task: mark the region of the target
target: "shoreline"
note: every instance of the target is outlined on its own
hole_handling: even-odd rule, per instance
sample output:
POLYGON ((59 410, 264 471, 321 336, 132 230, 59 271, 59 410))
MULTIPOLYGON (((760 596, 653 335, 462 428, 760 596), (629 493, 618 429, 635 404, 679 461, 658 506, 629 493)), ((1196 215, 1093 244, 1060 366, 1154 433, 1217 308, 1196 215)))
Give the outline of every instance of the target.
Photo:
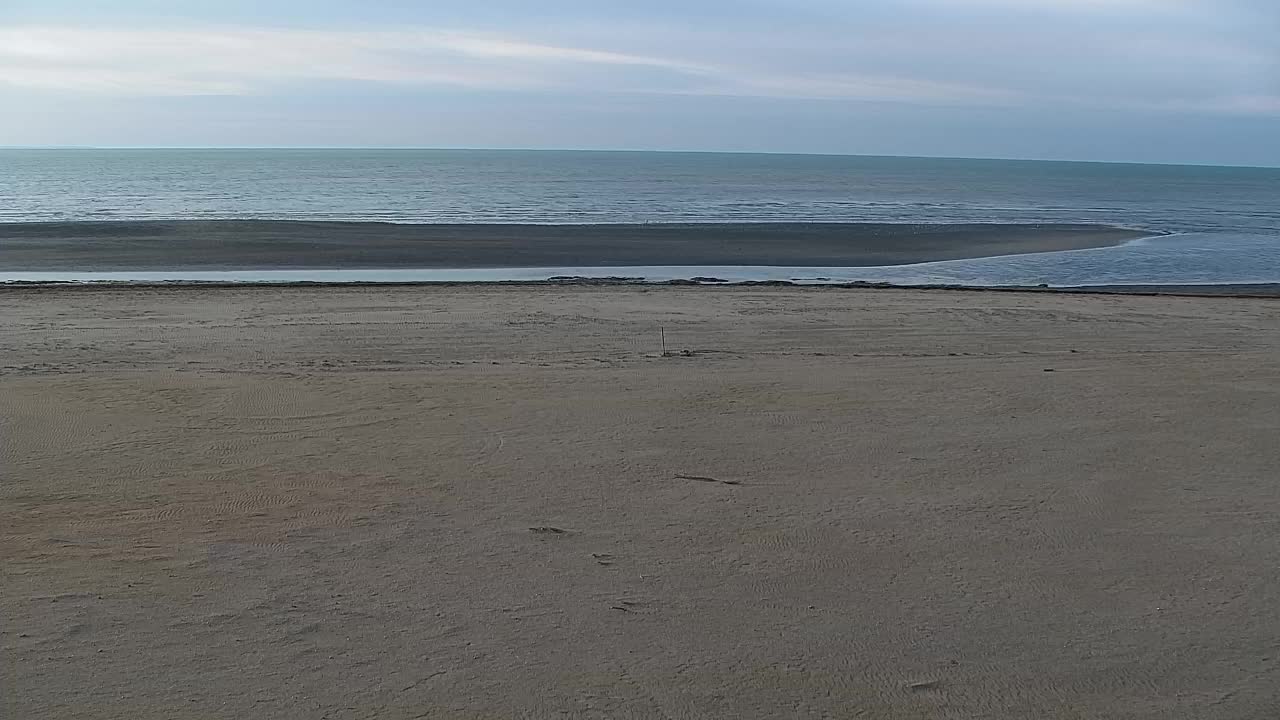
POLYGON ((870 267, 1112 247, 1165 233, 1091 224, 1029 224, 737 223, 607 224, 576 225, 488 224, 459 225, 291 221, 189 220, 181 221, 137 221, 0 223, 0 268, 14 272, 195 270, 208 271, 338 269, 495 269, 515 267, 746 266, 870 267))
POLYGON ((114 290, 171 290, 175 291, 212 289, 277 291, 282 290, 411 288, 440 289, 492 288, 496 289, 579 288, 601 288, 651 290, 675 288, 723 289, 782 288, 817 291, 860 290, 937 291, 985 293, 1023 293, 1065 295, 1163 296, 1201 298, 1225 297, 1263 299, 1280 299, 1280 283, 1093 285, 1055 287, 1020 285, 998 286, 971 286, 951 284, 900 284, 875 282, 825 283, 800 283, 776 280, 733 282, 718 282, 679 280, 649 282, 634 278, 594 278, 577 277, 542 280, 366 282, 297 281, 293 282, 179 281, 20 281, 0 282, 0 292, 48 291, 61 290, 95 292, 114 290))

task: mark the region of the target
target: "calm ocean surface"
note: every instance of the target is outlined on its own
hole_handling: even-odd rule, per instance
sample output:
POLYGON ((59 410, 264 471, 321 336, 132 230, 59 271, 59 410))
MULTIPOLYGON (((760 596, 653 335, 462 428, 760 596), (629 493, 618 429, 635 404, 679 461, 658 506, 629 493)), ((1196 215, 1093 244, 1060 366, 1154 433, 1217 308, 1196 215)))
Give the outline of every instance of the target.
MULTIPOLYGON (((460 222, 538 223, 839 221, 844 222, 1094 222, 1176 234, 1116 248, 884 268, 843 269, 759 268, 721 272, 736 277, 802 277, 981 284, 1044 282, 1051 284, 1280 282, 1280 169, 899 158, 723 154, 391 150, 0 150, 0 222, 35 221, 241 218, 455 223, 460 222)), ((629 273, 610 267, 606 274, 695 275, 670 268, 629 273)), ((589 274, 582 268, 555 268, 555 274, 589 274)), ((0 279, 20 279, 1 268, 0 279)))

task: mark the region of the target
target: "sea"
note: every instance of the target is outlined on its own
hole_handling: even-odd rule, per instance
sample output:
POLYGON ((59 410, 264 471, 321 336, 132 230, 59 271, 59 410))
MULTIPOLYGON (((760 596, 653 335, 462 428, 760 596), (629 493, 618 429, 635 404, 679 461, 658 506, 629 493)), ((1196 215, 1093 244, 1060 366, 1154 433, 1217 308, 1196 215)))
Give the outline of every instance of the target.
POLYGON ((639 277, 658 281, 705 274, 730 280, 854 281, 996 285, 1227 284, 1280 282, 1280 168, 1223 167, 1000 160, 712 153, 359 149, 0 149, 0 222, 211 219, 264 219, 417 223, 663 223, 680 222, 1098 223, 1150 231, 1152 235, 1118 247, 869 268, 707 267, 514 268, 494 270, 360 270, 92 273, 15 273, 0 267, 0 280, 110 280, 369 281, 541 279, 560 275, 639 277))

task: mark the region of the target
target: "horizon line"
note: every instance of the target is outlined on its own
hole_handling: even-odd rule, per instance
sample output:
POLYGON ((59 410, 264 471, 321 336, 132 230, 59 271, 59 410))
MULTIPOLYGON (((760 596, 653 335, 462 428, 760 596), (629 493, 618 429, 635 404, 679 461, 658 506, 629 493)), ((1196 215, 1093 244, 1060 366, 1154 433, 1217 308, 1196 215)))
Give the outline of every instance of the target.
POLYGON ((1033 157, 983 157, 952 155, 922 155, 866 153, 813 152, 729 150, 695 150, 616 148, 554 148, 390 145, 149 145, 0 145, 0 150, 225 150, 333 150, 476 152, 583 153, 614 154, 735 155, 866 158, 916 160, 939 160, 1086 164, 1247 169, 1280 170, 1280 165, 1254 165, 1201 162, 1167 162, 1120 160, 1091 160, 1033 157))

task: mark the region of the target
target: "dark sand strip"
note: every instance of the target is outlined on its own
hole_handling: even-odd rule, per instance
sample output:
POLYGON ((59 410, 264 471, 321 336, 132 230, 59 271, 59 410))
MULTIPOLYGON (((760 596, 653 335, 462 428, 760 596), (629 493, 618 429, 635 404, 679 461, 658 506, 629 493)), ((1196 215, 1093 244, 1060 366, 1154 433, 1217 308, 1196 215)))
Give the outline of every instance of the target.
POLYGON ((149 221, 144 222, 0 223, 0 268, 13 271, 190 269, 449 268, 672 265, 732 265, 842 267, 888 265, 1113 246, 1154 233, 1096 225, 1010 225, 988 224, 944 225, 802 223, 599 225, 417 225, 374 223, 273 221, 149 221))

